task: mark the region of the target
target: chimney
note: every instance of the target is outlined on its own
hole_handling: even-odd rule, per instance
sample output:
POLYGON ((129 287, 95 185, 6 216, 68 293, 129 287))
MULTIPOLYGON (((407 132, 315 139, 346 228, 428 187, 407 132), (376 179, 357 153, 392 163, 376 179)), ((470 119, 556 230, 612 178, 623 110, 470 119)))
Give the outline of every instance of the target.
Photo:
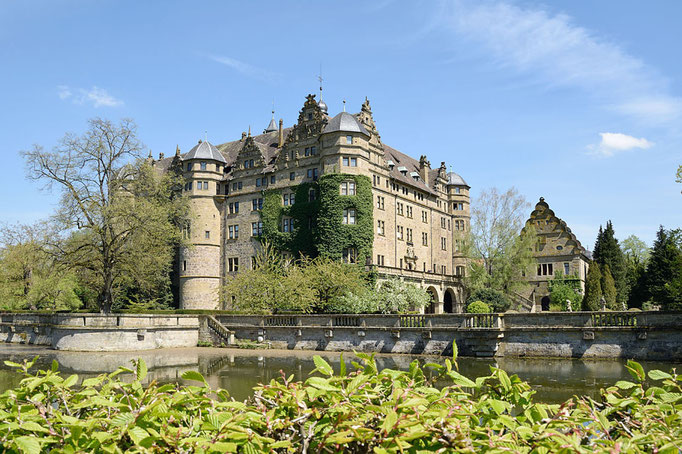
POLYGON ((428 172, 430 169, 430 163, 427 159, 425 155, 420 156, 419 167, 419 173, 422 180, 428 185, 428 172))
POLYGON ((160 153, 159 154, 159 160, 165 159, 164 158, 164 153, 162 152, 160 153))
POLYGON ((283 132, 283 119, 281 119, 279 120, 278 139, 278 147, 280 148, 282 147, 284 143, 283 132))
POLYGON ((246 139, 247 135, 247 133, 246 132, 242 132, 241 138, 240 142, 241 140, 242 142, 246 139))

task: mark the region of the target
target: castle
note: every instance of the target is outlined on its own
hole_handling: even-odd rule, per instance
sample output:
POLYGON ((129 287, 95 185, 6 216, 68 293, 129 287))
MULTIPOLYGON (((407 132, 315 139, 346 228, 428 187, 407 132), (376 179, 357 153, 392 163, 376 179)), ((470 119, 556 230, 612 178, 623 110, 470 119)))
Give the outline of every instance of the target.
POLYGON ((178 148, 174 157, 160 159, 153 164, 163 171, 174 169, 185 177, 184 191, 190 199, 194 219, 184 231, 191 245, 178 251, 177 284, 180 309, 221 309, 218 294, 220 286, 229 276, 251 267, 263 237, 291 257, 320 254, 349 262, 358 262, 374 270, 379 280, 396 277, 417 284, 431 293, 433 302, 425 311, 432 313, 461 312, 464 302, 462 279, 466 268, 466 259, 460 251, 462 233, 469 229, 470 211, 469 186, 457 173, 447 171, 444 162, 433 170, 425 155, 416 160, 383 143, 375 123, 369 101, 365 100, 359 113, 340 112, 331 118, 325 103, 308 94, 295 126, 284 128, 282 119, 276 124, 274 116, 262 134, 241 133, 241 139, 215 146, 203 140, 183 155, 178 148))
MULTIPOLYGON (((550 283, 553 278, 560 273, 564 276, 571 276, 577 280, 583 295, 585 290, 585 282, 591 256, 590 252, 585 249, 575 235, 563 220, 557 217, 542 196, 527 221, 525 226, 533 226, 537 235, 537 242, 533 256, 537 262, 537 272, 526 277, 527 281, 531 284, 525 297, 532 301, 534 306, 533 311, 549 311, 550 297, 550 283)), ((572 310, 580 310, 580 307, 573 306, 572 310)))

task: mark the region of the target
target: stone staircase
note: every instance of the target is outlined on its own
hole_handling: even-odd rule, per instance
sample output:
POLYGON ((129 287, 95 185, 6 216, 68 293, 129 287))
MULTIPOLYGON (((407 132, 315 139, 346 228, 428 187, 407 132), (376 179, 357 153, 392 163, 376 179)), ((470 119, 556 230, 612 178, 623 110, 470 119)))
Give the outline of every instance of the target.
POLYGON ((534 312, 535 308, 534 302, 529 298, 532 298, 533 292, 527 297, 521 294, 516 292, 512 292, 510 296, 512 303, 512 309, 523 312, 534 312))
POLYGON ((202 324, 205 329, 205 334, 209 336, 214 345, 235 345, 234 331, 229 330, 212 315, 204 315, 202 324))

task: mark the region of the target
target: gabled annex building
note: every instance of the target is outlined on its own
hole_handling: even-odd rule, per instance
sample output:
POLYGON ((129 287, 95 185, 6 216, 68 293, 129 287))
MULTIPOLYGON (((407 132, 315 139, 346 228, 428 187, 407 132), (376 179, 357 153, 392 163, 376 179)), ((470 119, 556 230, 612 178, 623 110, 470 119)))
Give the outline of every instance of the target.
POLYGON ((461 311, 463 304, 462 280, 466 267, 465 256, 460 252, 461 236, 469 228, 470 212, 469 186, 460 175, 447 171, 444 161, 434 169, 425 155, 415 159, 385 144, 378 131, 369 102, 365 100, 358 113, 340 112, 331 117, 326 104, 308 94, 294 126, 284 128, 282 119, 277 125, 274 115, 262 134, 241 133, 240 139, 216 145, 201 140, 183 155, 177 148, 174 158, 161 158, 153 164, 161 171, 179 171, 185 178, 184 192, 190 197, 194 218, 186 230, 191 246, 178 251, 177 288, 180 307, 184 309, 222 309, 218 292, 225 278, 252 267, 263 238, 291 257, 324 255, 335 259, 359 263, 374 270, 379 279, 397 277, 420 285, 433 295, 433 303, 426 311, 436 313, 461 311))

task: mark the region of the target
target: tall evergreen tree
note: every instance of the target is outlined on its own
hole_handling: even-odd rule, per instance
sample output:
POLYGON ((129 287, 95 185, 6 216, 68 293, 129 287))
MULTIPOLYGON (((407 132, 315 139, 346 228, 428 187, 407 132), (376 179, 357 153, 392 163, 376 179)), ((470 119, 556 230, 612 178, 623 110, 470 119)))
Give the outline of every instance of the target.
POLYGON ((605 263, 602 269, 601 286, 603 295, 606 301, 606 307, 612 310, 619 310, 623 308, 619 305, 617 301, 617 293, 614 279, 611 274, 609 265, 605 263))
POLYGON ((636 257, 632 257, 627 260, 627 276, 629 292, 628 301, 628 308, 641 308, 644 302, 648 301, 651 295, 650 294, 647 287, 646 276, 646 267, 645 262, 641 261, 636 257))
POLYGON ((646 273, 647 288, 651 295, 654 303, 659 304, 666 310, 677 310, 682 309, 682 231, 678 230, 667 231, 661 226, 657 234, 647 268, 646 273))
POLYGON ((623 302, 628 300, 628 289, 626 273, 627 269, 624 255, 615 236, 612 223, 609 219, 605 229, 600 228, 595 245, 593 255, 594 259, 603 269, 603 265, 608 265, 612 276, 614 280, 617 293, 617 302, 623 302))
POLYGON ((582 309, 586 311, 595 311, 600 310, 601 306, 600 300, 602 296, 601 279, 601 274, 599 265, 594 261, 590 263, 586 278, 585 293, 583 300, 582 309))

